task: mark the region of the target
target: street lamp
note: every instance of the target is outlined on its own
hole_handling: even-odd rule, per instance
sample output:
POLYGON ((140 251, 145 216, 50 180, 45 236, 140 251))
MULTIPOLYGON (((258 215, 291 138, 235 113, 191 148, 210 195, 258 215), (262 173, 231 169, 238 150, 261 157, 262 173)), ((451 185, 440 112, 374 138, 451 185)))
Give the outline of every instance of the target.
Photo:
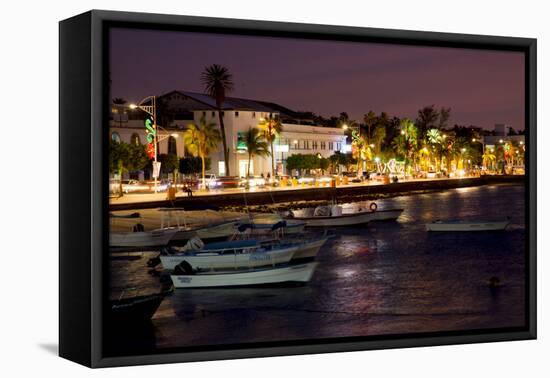
MULTIPOLYGON (((144 98, 137 104, 129 104, 130 109, 139 109, 143 111, 152 116, 153 125, 152 126, 154 130, 153 136, 154 154, 153 172, 154 184, 154 192, 157 193, 157 178, 154 174, 155 169, 158 163, 157 160, 157 153, 158 155, 157 147, 158 139, 157 139, 156 106, 156 96, 152 95, 144 98), (147 103, 151 103, 151 105, 144 105, 147 103)), ((159 173, 160 175, 160 168, 159 173)))
MULTIPOLYGON (((151 115, 153 124, 152 127, 154 131, 153 135, 154 155, 154 161, 153 166, 155 167, 158 163, 157 159, 158 155, 157 144, 161 141, 167 138, 172 137, 177 138, 179 134, 175 133, 165 135, 159 138, 158 132, 161 127, 157 125, 157 115, 156 96, 152 95, 144 98, 137 104, 129 104, 130 109, 139 109, 151 115), (145 105, 150 104, 152 105, 145 105)), ((153 175, 154 181, 154 192, 157 193, 158 191, 157 180, 157 176, 153 175)), ((160 174, 160 168, 158 173, 160 174)))

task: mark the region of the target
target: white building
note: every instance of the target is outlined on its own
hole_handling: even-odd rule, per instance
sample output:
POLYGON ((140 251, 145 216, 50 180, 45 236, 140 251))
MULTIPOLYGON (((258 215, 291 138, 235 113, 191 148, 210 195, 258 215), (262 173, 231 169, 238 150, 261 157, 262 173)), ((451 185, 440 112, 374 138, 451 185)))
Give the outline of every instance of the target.
POLYGON ((493 135, 488 135, 481 137, 483 138, 482 142, 485 149, 495 150, 497 146, 508 142, 513 143, 515 142, 517 145, 524 146, 525 142, 525 135, 508 135, 509 125, 501 124, 495 124, 493 135))
MULTIPOLYGON (((239 98, 227 97, 222 105, 222 111, 229 154, 229 167, 231 175, 245 176, 248 168, 248 155, 245 148, 238 143, 240 135, 259 124, 265 117, 279 117, 283 124, 283 131, 274 143, 275 158, 278 175, 285 173, 285 162, 287 157, 294 154, 319 154, 326 158, 337 152, 345 152, 346 138, 342 129, 312 125, 310 120, 301 119, 299 114, 278 104, 239 98)), ((157 104, 162 104, 157 112, 164 112, 170 115, 170 125, 160 125, 165 129, 158 132, 164 136, 159 144, 159 153, 175 153, 181 157, 185 156, 185 147, 183 143, 183 133, 187 125, 192 122, 199 122, 202 116, 209 122, 218 124, 218 116, 214 99, 206 95, 184 91, 174 91, 158 97, 157 104)), ((136 115, 121 114, 114 112, 110 126, 112 138, 135 143, 145 143, 146 136, 143 119, 133 119, 136 115)), ((250 173, 256 175, 271 173, 271 157, 254 157, 251 161, 250 173)), ((210 154, 211 162, 211 172, 221 176, 226 176, 222 143, 220 143, 218 151, 210 154)))

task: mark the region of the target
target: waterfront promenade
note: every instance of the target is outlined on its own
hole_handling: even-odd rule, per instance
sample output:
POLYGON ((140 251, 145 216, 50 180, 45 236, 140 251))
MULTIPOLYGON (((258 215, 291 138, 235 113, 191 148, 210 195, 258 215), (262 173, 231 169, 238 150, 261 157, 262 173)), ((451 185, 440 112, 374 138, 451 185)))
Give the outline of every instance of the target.
POLYGON ((216 206, 240 206, 247 205, 251 206, 304 201, 324 201, 328 200, 349 201, 356 199, 368 200, 388 196, 403 195, 421 191, 440 190, 503 183, 526 183, 526 176, 483 176, 481 177, 442 179, 425 179, 401 181, 397 183, 383 184, 370 181, 366 183, 356 183, 334 187, 321 187, 305 186, 256 189, 229 189, 206 191, 194 191, 192 198, 182 192, 178 192, 175 200, 167 200, 167 193, 135 194, 127 194, 119 198, 110 198, 109 211, 155 208, 160 207, 184 207, 188 209, 199 209, 205 205, 216 206))

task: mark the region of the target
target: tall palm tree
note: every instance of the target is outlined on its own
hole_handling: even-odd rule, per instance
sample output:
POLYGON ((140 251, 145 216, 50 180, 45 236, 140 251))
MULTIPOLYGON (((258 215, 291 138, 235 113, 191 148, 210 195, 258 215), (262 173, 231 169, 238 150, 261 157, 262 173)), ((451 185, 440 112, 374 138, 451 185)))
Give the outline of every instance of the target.
POLYGON ((427 138, 427 143, 432 146, 432 149, 436 151, 437 154, 434 154, 435 165, 439 171, 441 163, 442 145, 442 136, 441 131, 435 128, 432 128, 427 131, 426 140, 427 138), (438 163, 437 158, 439 155, 439 166, 438 163))
POLYGON ((405 170, 407 170, 407 166, 410 168, 415 161, 416 152, 418 145, 418 129, 412 120, 405 118, 400 121, 400 133, 394 142, 395 147, 397 148, 399 152, 405 156, 405 170))
POLYGON ((227 93, 233 90, 234 84, 233 85, 232 75, 226 67, 217 64, 213 64, 205 68, 201 75, 201 79, 204 86, 205 92, 215 100, 217 109, 223 145, 225 172, 226 176, 230 176, 229 161, 229 151, 227 145, 225 129, 222 112, 222 105, 225 100, 227 93))
POLYGON ((492 169, 493 167, 493 163, 495 162, 496 158, 496 157, 492 150, 489 149, 488 148, 482 156, 483 165, 487 168, 492 169))
POLYGON ((274 179, 275 175, 275 156, 274 151, 273 144, 277 137, 281 134, 283 130, 283 126, 281 121, 279 117, 274 117, 270 116, 263 119, 259 124, 260 129, 263 131, 265 140, 270 144, 270 147, 272 171, 271 175, 274 179))
POLYGON ((372 138, 372 142, 375 146, 375 153, 379 154, 380 153, 382 149, 382 145, 386 137, 386 127, 384 123, 380 123, 375 127, 372 138))
POLYGON ((368 136, 364 134, 362 135, 354 131, 352 133, 352 155, 357 161, 357 172, 359 172, 359 168, 362 161, 371 160, 373 157, 372 150, 368 142, 368 136))
POLYGON ((189 124, 188 127, 183 136, 186 147, 194 156, 198 156, 201 158, 202 168, 202 176, 203 188, 205 188, 205 159, 211 151, 216 149, 221 138, 220 132, 216 127, 216 123, 207 123, 204 116, 202 116, 198 124, 194 123, 189 124))
POLYGON ((270 156, 269 146, 262 132, 258 128, 254 127, 249 129, 248 131, 244 133, 243 137, 247 150, 248 155, 247 178, 250 176, 250 165, 251 159, 255 156, 259 156, 266 157, 270 156))

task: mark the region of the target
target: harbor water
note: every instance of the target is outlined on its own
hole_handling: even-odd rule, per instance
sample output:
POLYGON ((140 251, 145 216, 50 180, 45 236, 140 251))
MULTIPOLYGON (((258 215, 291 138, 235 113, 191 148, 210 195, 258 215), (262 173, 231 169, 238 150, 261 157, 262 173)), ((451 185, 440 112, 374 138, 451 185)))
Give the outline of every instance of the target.
MULTIPOLYGON (((492 185, 397 197, 377 201, 379 209, 403 207, 404 211, 397 222, 372 223, 365 226, 334 228, 329 231, 335 235, 322 248, 316 259, 319 263, 311 282, 299 287, 199 289, 182 289, 165 298, 150 323, 138 329, 109 329, 105 337, 108 354, 117 355, 160 352, 183 347, 201 348, 207 346, 364 336, 412 334, 422 332, 440 332, 518 327, 525 326, 525 187, 521 185, 492 185), (510 224, 506 231, 450 233, 428 233, 424 224, 439 219, 474 219, 495 220, 510 217, 510 224), (502 286, 496 289, 488 287, 490 277, 498 277, 502 286)), ((124 287, 140 287, 158 291, 160 277, 150 274, 146 265, 149 255, 139 258, 118 258, 110 260, 112 292, 124 287)), ((360 203, 347 206, 369 206, 360 203)))

